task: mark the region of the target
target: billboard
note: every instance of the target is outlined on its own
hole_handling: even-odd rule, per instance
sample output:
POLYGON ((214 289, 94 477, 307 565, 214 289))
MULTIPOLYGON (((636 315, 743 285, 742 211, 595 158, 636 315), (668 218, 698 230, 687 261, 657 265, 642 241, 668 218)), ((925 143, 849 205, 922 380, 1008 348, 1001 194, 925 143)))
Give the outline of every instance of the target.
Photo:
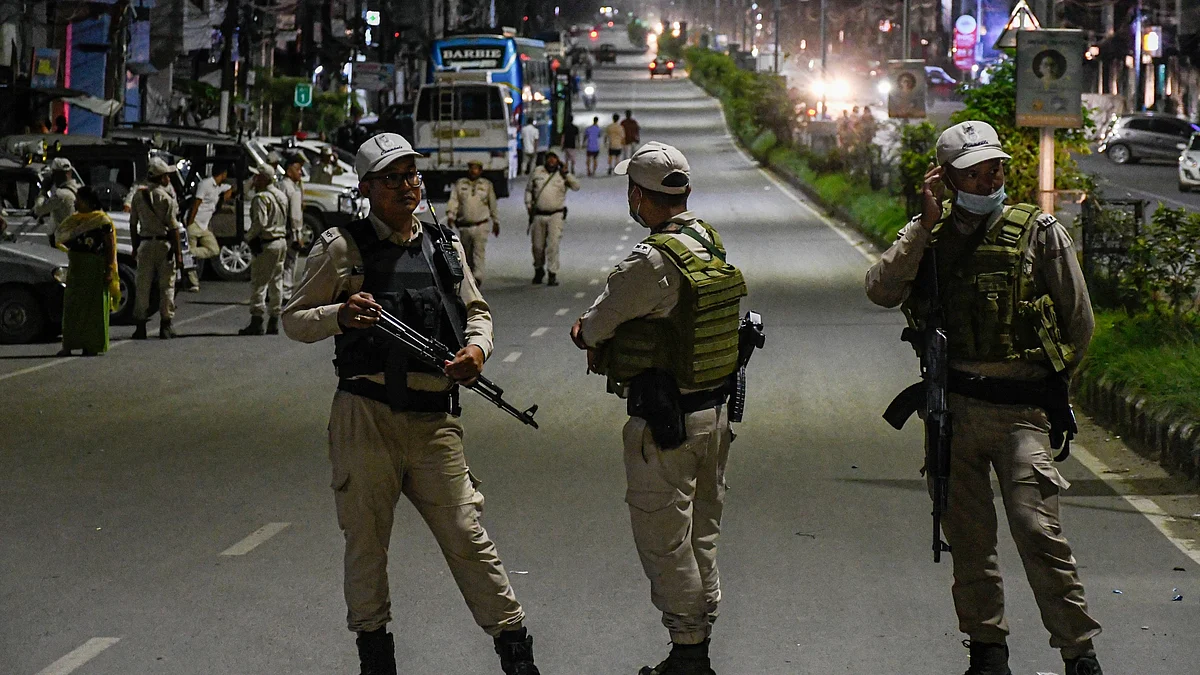
POLYGON ((888 93, 888 114, 890 118, 911 119, 922 119, 926 117, 926 90, 925 65, 923 60, 893 60, 888 62, 888 75, 890 86, 888 93))
POLYGON ((976 47, 978 40, 978 25, 974 17, 970 15, 962 15, 955 21, 954 42, 954 62, 956 67, 964 71, 969 71, 976 63, 976 47))
POLYGON ((1086 37, 1081 30, 1063 29, 1022 30, 1017 33, 1016 122, 1018 126, 1067 128, 1082 127, 1083 52, 1087 49, 1086 37))
POLYGON ((396 83, 395 74, 395 66, 391 64, 383 64, 375 62, 354 62, 353 67, 353 88, 369 91, 392 91, 396 83))

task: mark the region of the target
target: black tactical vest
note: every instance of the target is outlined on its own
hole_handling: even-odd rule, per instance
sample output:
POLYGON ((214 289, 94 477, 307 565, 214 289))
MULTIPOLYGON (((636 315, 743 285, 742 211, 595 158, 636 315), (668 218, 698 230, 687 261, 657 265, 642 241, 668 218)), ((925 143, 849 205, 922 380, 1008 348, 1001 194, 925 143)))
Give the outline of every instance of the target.
MULTIPOLYGON (((362 267, 353 269, 351 274, 363 276, 362 292, 370 293, 378 304, 402 322, 424 335, 434 337, 455 352, 461 347, 461 333, 465 320, 465 308, 455 291, 458 281, 439 257, 444 233, 433 231, 437 226, 426 225, 422 233, 408 245, 399 245, 379 237, 370 220, 362 219, 343 227, 342 231, 354 241, 362 256, 362 267), (451 303, 440 293, 435 273, 440 275, 442 288, 452 299, 451 303)), ((416 372, 441 373, 438 369, 406 356, 393 340, 375 329, 348 329, 335 337, 335 369, 341 379, 383 373, 389 382, 405 381, 410 370, 416 372)))

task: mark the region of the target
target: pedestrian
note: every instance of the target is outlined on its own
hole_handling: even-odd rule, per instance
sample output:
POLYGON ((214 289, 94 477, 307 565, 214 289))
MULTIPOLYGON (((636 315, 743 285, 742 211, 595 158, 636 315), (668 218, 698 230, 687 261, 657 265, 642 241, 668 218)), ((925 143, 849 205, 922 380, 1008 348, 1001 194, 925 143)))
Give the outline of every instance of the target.
POLYGON ((303 187, 302 183, 304 156, 296 152, 283 160, 284 176, 278 186, 287 198, 288 234, 287 249, 285 254, 282 291, 284 305, 289 301, 293 291, 298 257, 304 245, 304 240, 307 234, 304 228, 303 205, 303 187))
POLYGON ((836 130, 838 147, 847 151, 851 145, 851 140, 853 124, 848 110, 843 110, 842 117, 837 121, 836 130))
POLYGON ((240 335, 279 334, 278 326, 282 305, 284 265, 288 248, 288 198, 275 184, 275 170, 267 165, 258 165, 253 180, 253 186, 256 192, 251 201, 251 226, 245 238, 253 254, 251 265, 250 325, 238 331, 240 335), (264 315, 269 316, 264 330, 264 315))
POLYGON ((562 138, 562 142, 564 153, 564 162, 571 173, 576 173, 576 151, 579 145, 579 129, 572 121, 568 121, 563 131, 562 138))
POLYGON ((520 173, 527 174, 531 174, 537 162, 537 149, 540 133, 537 127, 533 123, 531 117, 520 130, 521 150, 521 154, 520 173))
POLYGON ((642 667, 639 675, 714 675, 707 652, 722 593, 716 557, 725 493, 724 474, 732 435, 727 411, 728 381, 738 365, 738 304, 747 291, 740 270, 725 262, 726 254, 717 231, 688 209, 690 166, 680 150, 652 140, 618 165, 615 173, 628 176, 627 196, 630 216, 651 232, 610 275, 605 289, 571 329, 571 337, 578 348, 588 350, 589 370, 606 375, 609 390, 628 400, 629 418, 623 431, 628 504, 636 549, 651 585, 651 597, 673 642, 668 658, 655 667, 642 667))
POLYGON ((113 222, 90 187, 80 187, 75 196, 76 213, 63 220, 55 229, 54 240, 57 246, 67 251, 69 260, 68 272, 63 301, 62 328, 62 349, 58 352, 58 356, 68 356, 77 348, 87 357, 105 353, 109 347, 109 316, 120 303, 120 289, 117 262, 115 228, 113 222))
POLYGON ((76 212, 75 202, 77 193, 82 186, 75 178, 73 166, 67 158, 56 157, 48 165, 49 179, 43 181, 43 186, 33 205, 33 212, 37 217, 48 216, 54 228, 76 212))
POLYGON ((334 497, 345 542, 345 592, 350 630, 358 633, 357 644, 363 673, 396 674, 393 638, 385 629, 391 618, 387 561, 395 504, 403 493, 429 526, 477 623, 492 637, 505 675, 537 675, 531 639, 523 625, 525 613, 516 599, 497 551, 480 521, 484 501, 469 470, 463 450, 457 387, 478 377, 493 346, 491 313, 469 269, 462 266, 463 249, 451 231, 419 222, 413 214, 420 202, 422 182, 413 158, 420 156, 402 136, 385 132, 361 145, 355 163, 361 193, 371 204, 370 216, 344 227, 329 228, 316 242, 296 297, 285 309, 282 322, 289 338, 308 343, 334 337, 339 386, 331 410, 329 432, 334 497), (381 309, 435 337, 458 352, 441 371, 404 357, 369 329, 377 323, 381 309))
POLYGON ((860 148, 869 148, 874 145, 874 138, 877 132, 878 124, 873 115, 869 107, 864 107, 861 116, 856 120, 854 129, 858 144, 860 148))
POLYGON ((55 117, 53 132, 57 134, 68 134, 68 125, 66 117, 60 114, 55 117))
POLYGON ((624 131, 624 158, 631 158, 637 146, 640 142, 640 126, 637 121, 633 118, 631 110, 625 110, 625 119, 621 121, 621 125, 624 131))
POLYGON ((534 268, 533 284, 541 284, 548 270, 547 286, 558 286, 557 275, 560 266, 559 249, 568 210, 565 201, 568 190, 580 191, 581 185, 576 177, 562 164, 554 151, 548 151, 544 164, 536 169, 528 182, 525 193, 525 204, 529 220, 534 268))
POLYGON ((499 237, 500 229, 497 201, 493 183, 482 176, 483 166, 480 160, 470 160, 468 164, 468 175, 458 180, 452 189, 446 209, 448 224, 456 227, 467 261, 478 287, 482 287, 489 230, 493 236, 499 237), (492 228, 485 227, 490 223, 492 228))
POLYGON ((612 117, 612 123, 605 128, 605 143, 608 149, 608 175, 613 175, 615 164, 621 160, 621 156, 626 142, 625 137, 625 130, 621 123, 619 114, 614 113, 612 117))
POLYGON ((585 130, 584 135, 586 146, 586 161, 587 175, 590 177, 594 176, 598 167, 598 156, 600 151, 603 132, 599 126, 599 117, 593 117, 593 123, 585 130))
MULTIPOLYGON (((197 260, 214 258, 220 254, 220 245, 210 229, 209 225, 212 217, 218 209, 223 199, 233 196, 236 192, 235 186, 228 182, 228 166, 222 163, 213 164, 211 175, 203 179, 198 183, 187 221, 190 250, 197 260)), ((200 291, 199 274, 196 269, 188 270, 189 291, 196 292, 200 291)))
POLYGON ((937 163, 924 176, 922 212, 902 230, 897 241, 866 274, 867 296, 877 305, 902 308, 911 324, 921 327, 931 320, 929 290, 936 279, 949 349, 949 404, 952 439, 948 506, 940 525, 953 556, 953 597, 961 631, 969 637, 970 675, 1009 675, 1004 595, 997 554, 997 524, 990 473, 995 469, 1009 526, 1052 645, 1061 651, 1066 675, 1100 675, 1092 640, 1102 629, 1089 613, 1071 547, 1061 530, 1059 494, 1070 486, 1053 464, 1044 442, 1049 433, 1054 447, 1069 440, 1073 424, 1067 405, 1066 381, 1085 353, 1095 325, 1087 289, 1067 229, 1052 216, 1029 204, 1006 205, 1004 160, 1008 159, 992 126, 976 120, 953 125, 940 135, 936 147, 937 163), (943 205, 946 187, 955 195, 943 205))
POLYGON ((175 310, 174 292, 176 279, 176 268, 183 266, 180 239, 184 229, 178 218, 178 202, 170 181, 171 174, 177 171, 177 167, 158 157, 149 159, 147 171, 147 186, 137 190, 131 201, 130 230, 137 233, 139 243, 137 249, 137 279, 134 310, 135 331, 132 339, 145 339, 151 287, 157 281, 159 293, 160 328, 159 339, 169 339, 177 336, 172 326, 175 310))
POLYGON ((314 164, 312 175, 312 179, 314 183, 327 184, 332 184, 335 176, 341 175, 345 172, 341 167, 333 150, 332 146, 324 146, 321 151, 318 160, 314 164))

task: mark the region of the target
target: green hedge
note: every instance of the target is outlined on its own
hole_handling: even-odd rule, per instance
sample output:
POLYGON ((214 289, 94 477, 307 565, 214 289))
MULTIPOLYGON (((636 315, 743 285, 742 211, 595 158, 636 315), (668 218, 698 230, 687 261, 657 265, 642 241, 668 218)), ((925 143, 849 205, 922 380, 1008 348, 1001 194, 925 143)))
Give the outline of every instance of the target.
POLYGON ((1166 315, 1145 315, 1131 316, 1122 311, 1097 311, 1096 316, 1096 331, 1082 366, 1091 376, 1104 377, 1140 396, 1145 396, 1150 403, 1169 406, 1195 419, 1200 419, 1200 323, 1194 317, 1182 322, 1166 315))

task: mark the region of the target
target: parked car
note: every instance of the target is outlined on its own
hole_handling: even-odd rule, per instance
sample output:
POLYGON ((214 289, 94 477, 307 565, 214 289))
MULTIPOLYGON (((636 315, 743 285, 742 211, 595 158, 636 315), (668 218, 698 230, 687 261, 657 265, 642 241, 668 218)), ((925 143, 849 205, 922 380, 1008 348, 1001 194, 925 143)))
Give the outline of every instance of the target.
POLYGON ((1180 192, 1189 192, 1194 188, 1200 187, 1200 133, 1193 133, 1178 159, 1178 188, 1180 192))
POLYGON ((1103 132, 1097 151, 1106 155, 1111 162, 1118 164, 1134 163, 1143 159, 1158 160, 1179 160, 1181 151, 1185 150, 1193 134, 1200 131, 1200 126, 1167 114, 1147 112, 1130 114, 1119 117, 1103 132))
POLYGON ((610 43, 604 43, 598 46, 596 54, 596 61, 599 63, 615 63, 617 59, 617 51, 614 45, 610 43))
MULTIPOLYGON (((68 258, 66 253, 45 243, 32 240, 20 240, 6 229, 5 221, 7 216, 0 215, 0 344, 15 344, 31 342, 41 338, 52 338, 60 333, 64 293, 67 274, 68 258)), ((6 188, 4 203, 8 204, 6 188)))
POLYGON ((950 76, 943 68, 936 66, 925 66, 927 93, 928 97, 949 98, 954 97, 958 82, 950 76))
POLYGON ((673 78, 673 73, 675 66, 674 60, 663 58, 655 58, 649 65, 649 69, 651 80, 656 75, 664 75, 673 78))

